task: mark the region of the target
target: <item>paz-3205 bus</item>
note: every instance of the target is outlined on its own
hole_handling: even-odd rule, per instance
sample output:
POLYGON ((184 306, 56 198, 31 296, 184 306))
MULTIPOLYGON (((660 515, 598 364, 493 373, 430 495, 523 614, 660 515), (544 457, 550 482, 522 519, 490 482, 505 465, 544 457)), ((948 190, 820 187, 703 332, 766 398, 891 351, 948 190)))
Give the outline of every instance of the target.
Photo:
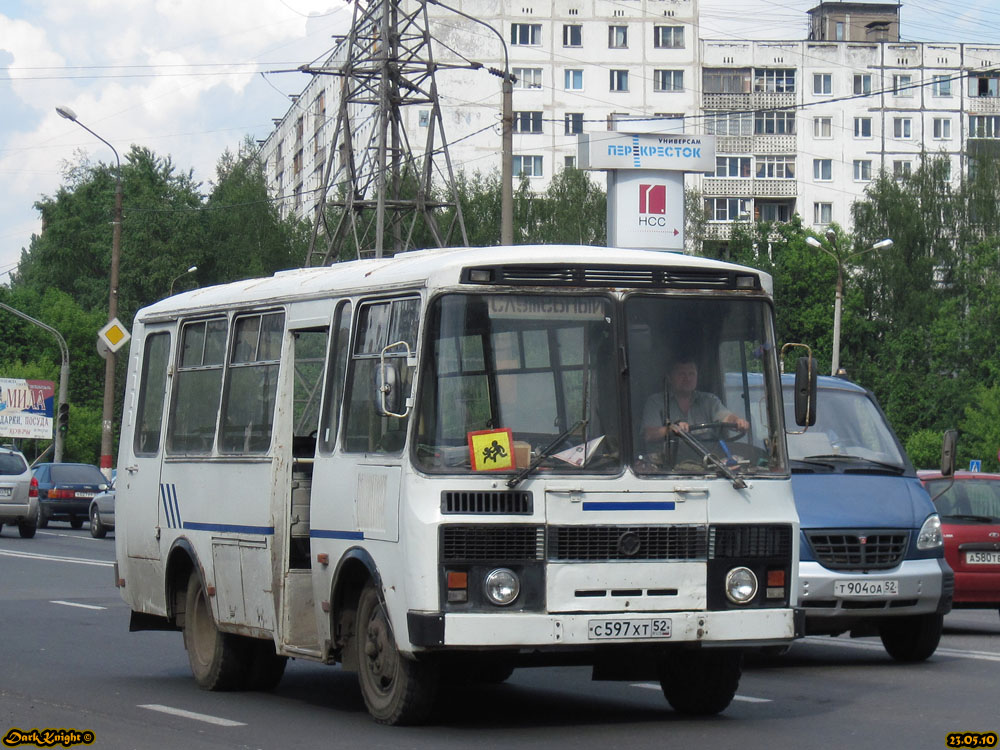
POLYGON ((752 269, 670 253, 582 247, 527 247, 430 250, 301 270, 179 294, 143 309, 135 316, 118 465, 117 583, 132 612, 131 629, 180 629, 197 684, 208 689, 269 689, 280 681, 288 657, 337 664, 357 672, 365 703, 376 721, 399 724, 426 720, 440 686, 454 679, 504 680, 517 667, 590 663, 595 679, 657 679, 673 709, 694 715, 721 712, 736 693, 745 646, 786 646, 802 626, 795 606, 799 532, 790 486, 769 276, 752 269), (669 375, 678 360, 697 370, 694 397, 669 375), (680 404, 693 398, 704 406, 700 418, 680 404))

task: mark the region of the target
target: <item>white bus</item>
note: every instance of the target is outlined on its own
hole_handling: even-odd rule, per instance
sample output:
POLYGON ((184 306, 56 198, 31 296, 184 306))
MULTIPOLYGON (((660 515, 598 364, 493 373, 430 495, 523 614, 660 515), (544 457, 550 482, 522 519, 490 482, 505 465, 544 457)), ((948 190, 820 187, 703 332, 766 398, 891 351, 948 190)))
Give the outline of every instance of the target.
POLYGON ((425 721, 441 686, 457 678, 501 681, 519 666, 592 664, 594 679, 657 679, 674 710, 700 715, 724 710, 736 692, 746 646, 787 646, 802 628, 795 587, 800 538, 789 478, 769 276, 752 269, 670 253, 570 246, 421 250, 392 258, 297 270, 180 294, 144 308, 135 316, 118 465, 116 583, 132 611, 130 629, 180 629, 196 682, 206 689, 270 689, 280 680, 288 657, 337 664, 356 672, 366 705, 377 722, 400 724, 425 721), (715 409, 707 419, 656 406, 686 400, 666 373, 680 359, 697 366, 697 398, 715 409))

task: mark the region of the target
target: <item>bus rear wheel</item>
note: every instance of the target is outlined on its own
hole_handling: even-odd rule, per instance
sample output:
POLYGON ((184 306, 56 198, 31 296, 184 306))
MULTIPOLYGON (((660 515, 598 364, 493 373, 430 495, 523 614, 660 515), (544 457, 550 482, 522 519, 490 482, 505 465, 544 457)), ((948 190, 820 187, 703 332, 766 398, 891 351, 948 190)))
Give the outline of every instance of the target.
POLYGON ((688 715, 705 716, 717 714, 728 707, 736 693, 742 671, 743 653, 738 649, 706 649, 702 650, 679 650, 668 653, 662 659, 659 667, 661 688, 668 702, 675 711, 688 715))
POLYGON ((416 660, 405 657, 397 648, 386 610, 373 583, 368 582, 359 597, 356 635, 354 639, 358 666, 360 689, 369 713, 379 723, 394 725, 418 724, 426 720, 433 707, 440 684, 440 672, 438 662, 432 659, 416 660))
POLYGON ((185 596, 185 613, 183 631, 183 638, 193 676, 200 687, 215 691, 234 690, 245 686, 248 678, 245 644, 239 636, 221 632, 215 623, 208 597, 200 576, 196 571, 190 576, 185 596))

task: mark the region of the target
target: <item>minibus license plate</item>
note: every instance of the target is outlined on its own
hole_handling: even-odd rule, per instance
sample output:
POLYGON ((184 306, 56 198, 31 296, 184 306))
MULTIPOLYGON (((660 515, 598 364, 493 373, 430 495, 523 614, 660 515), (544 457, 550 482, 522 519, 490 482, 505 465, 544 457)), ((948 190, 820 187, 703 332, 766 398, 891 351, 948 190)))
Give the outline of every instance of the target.
POLYGON ((671 638, 671 619, 655 618, 653 619, 611 619, 589 620, 588 625, 588 639, 595 640, 661 639, 671 638))
POLYGON ((0 497, 12 497, 12 488, 8 487, 0 487, 0 497))
POLYGON ((1000 564, 1000 551, 966 551, 965 560, 966 564, 979 564, 996 565, 1000 564))
POLYGON ((875 580, 836 581, 834 585, 834 595, 841 598, 854 598, 875 597, 894 596, 898 595, 898 581, 893 579, 879 579, 875 580))

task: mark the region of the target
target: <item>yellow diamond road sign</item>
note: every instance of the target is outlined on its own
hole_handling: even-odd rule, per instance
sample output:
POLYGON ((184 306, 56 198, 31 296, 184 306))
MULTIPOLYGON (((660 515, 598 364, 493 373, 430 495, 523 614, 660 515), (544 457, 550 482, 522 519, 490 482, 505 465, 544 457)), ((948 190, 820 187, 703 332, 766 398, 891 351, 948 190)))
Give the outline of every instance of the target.
POLYGON ((99 331, 98 336, 111 352, 116 352, 130 340, 130 334, 116 317, 99 331))

